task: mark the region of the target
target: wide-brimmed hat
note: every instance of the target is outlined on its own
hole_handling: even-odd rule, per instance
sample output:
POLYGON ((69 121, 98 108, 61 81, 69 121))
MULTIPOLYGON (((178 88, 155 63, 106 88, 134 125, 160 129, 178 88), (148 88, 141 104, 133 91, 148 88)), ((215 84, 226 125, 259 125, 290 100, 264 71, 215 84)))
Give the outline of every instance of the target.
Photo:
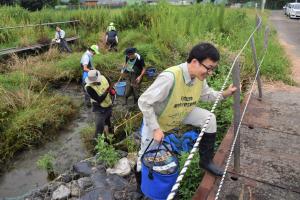
POLYGON ((86 83, 88 84, 96 82, 101 82, 101 73, 97 70, 90 70, 88 73, 88 75, 85 80, 86 83))
POLYGON ((98 45, 93 45, 89 48, 95 52, 95 54, 101 54, 99 53, 99 49, 98 45))

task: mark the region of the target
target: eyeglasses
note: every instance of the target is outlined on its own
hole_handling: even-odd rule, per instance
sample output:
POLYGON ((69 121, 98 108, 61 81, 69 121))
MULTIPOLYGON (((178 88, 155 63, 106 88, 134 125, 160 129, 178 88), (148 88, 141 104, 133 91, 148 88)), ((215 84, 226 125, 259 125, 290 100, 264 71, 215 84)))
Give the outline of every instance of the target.
POLYGON ((204 64, 199 62, 200 64, 201 65, 206 69, 208 73, 211 72, 212 72, 217 68, 210 65, 210 67, 204 64))

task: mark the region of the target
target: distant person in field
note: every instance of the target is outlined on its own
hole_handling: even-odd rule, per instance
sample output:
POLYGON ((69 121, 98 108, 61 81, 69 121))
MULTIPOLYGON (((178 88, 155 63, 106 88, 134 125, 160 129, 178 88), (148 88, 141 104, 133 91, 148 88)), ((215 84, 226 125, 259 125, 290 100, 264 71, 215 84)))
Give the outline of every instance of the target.
POLYGON ((60 51, 65 51, 69 53, 71 53, 72 52, 68 45, 66 40, 65 39, 65 31, 63 30, 58 26, 56 26, 56 30, 55 37, 52 41, 58 43, 60 48, 60 51))
POLYGON ((117 51, 118 40, 117 31, 115 27, 113 22, 111 22, 107 28, 106 33, 105 41, 107 46, 108 46, 109 50, 113 50, 117 51))
POLYGON ((93 46, 89 47, 87 51, 82 55, 81 59, 80 64, 82 71, 82 78, 81 76, 82 81, 82 85, 84 92, 85 96, 84 101, 85 106, 90 107, 91 107, 91 105, 90 98, 85 89, 86 82, 85 81, 88 76, 88 72, 95 69, 93 65, 93 61, 92 59, 94 55, 99 54, 99 49, 97 45, 91 45, 93 46))

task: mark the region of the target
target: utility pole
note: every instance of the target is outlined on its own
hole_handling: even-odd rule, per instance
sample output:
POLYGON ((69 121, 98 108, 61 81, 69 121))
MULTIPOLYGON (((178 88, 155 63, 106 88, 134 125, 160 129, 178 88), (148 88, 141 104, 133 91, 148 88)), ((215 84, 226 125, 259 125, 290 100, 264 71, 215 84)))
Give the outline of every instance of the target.
POLYGON ((264 11, 266 0, 262 0, 261 11, 261 12, 265 12, 264 11))

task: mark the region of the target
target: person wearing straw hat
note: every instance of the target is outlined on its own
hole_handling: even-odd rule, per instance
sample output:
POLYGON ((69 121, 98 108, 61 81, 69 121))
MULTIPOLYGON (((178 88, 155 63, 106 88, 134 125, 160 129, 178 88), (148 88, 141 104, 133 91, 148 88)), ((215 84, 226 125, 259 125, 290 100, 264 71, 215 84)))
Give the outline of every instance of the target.
POLYGON ((85 88, 85 80, 88 75, 88 73, 89 71, 94 69, 93 62, 93 56, 97 54, 97 55, 100 54, 99 51, 98 45, 91 45, 86 52, 82 55, 80 63, 82 71, 81 83, 83 88, 84 94, 84 102, 85 106, 90 107, 91 105, 89 96, 86 91, 85 88))
POLYGON ((98 70, 89 70, 88 75, 85 80, 86 83, 85 88, 87 92, 87 93, 90 97, 92 106, 92 110, 95 114, 95 123, 96 127, 95 132, 95 138, 98 138, 99 135, 103 133, 105 125, 106 126, 108 126, 108 132, 112 132, 112 128, 110 119, 112 115, 112 98, 115 94, 115 91, 111 85, 109 79, 108 79, 102 75, 101 74, 98 70))
POLYGON ((132 94, 134 98, 134 104, 136 104, 138 100, 139 96, 139 88, 142 78, 146 71, 145 66, 144 60, 141 55, 136 52, 137 50, 136 48, 130 47, 125 50, 125 54, 126 54, 124 67, 122 70, 122 74, 126 74, 126 83, 125 96, 125 100, 124 105, 128 105, 127 104, 128 99, 132 94))
POLYGON ((57 43, 58 45, 59 43, 60 50, 63 51, 65 50, 66 52, 71 53, 72 51, 69 47, 66 40, 65 39, 65 31, 60 28, 60 26, 56 26, 56 30, 55 37, 52 41, 57 43))
MULTIPOLYGON (((143 126, 141 132, 142 138, 137 167, 137 171, 140 171, 140 158, 148 144, 153 139, 158 142, 162 141, 166 132, 168 132, 182 124, 191 125, 198 128, 202 128, 206 123, 206 120, 210 114, 211 118, 207 126, 199 147, 199 151, 201 159, 200 166, 211 173, 216 176, 222 176, 223 170, 212 162, 217 128, 215 115, 207 110, 196 106, 199 101, 215 101, 220 93, 209 87, 206 81, 206 77, 213 74, 213 72, 217 67, 220 57, 219 52, 211 43, 201 43, 194 46, 188 55, 187 62, 168 68, 161 73, 153 83, 141 96, 138 101, 139 107, 143 114, 143 126)), ((221 93, 221 99, 231 96, 235 92, 237 88, 231 85, 221 93)))

